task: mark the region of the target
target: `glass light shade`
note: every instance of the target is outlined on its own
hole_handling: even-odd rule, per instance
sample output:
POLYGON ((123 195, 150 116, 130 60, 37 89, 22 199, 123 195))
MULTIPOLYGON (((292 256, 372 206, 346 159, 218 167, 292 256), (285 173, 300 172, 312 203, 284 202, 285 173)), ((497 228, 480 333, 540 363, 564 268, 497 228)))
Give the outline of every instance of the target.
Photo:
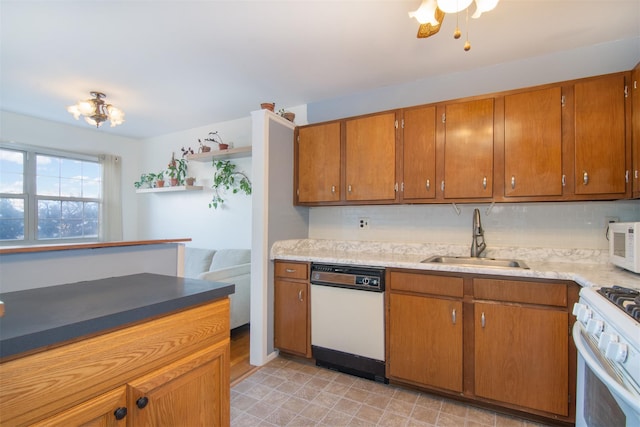
POLYGON ((436 0, 423 0, 420 6, 417 10, 413 12, 409 12, 409 17, 415 18, 420 24, 424 24, 428 23, 433 26, 438 26, 439 23, 435 16, 437 5, 436 0))
POLYGON ((90 100, 86 100, 88 101, 80 101, 77 105, 77 106, 79 110, 82 115, 90 115, 94 113, 95 109, 95 103, 90 100))
POLYGON ((111 127, 114 127, 121 124, 125 121, 124 118, 124 112, 121 110, 117 108, 110 105, 107 108, 108 113, 110 122, 111 122, 111 127))
POLYGON ((76 120, 78 120, 81 114, 77 106, 78 105, 72 105, 67 108, 67 111, 73 115, 76 120))
POLYGON ((97 122, 93 119, 90 117, 84 117, 85 121, 89 124, 93 126, 100 127, 102 124, 102 122, 97 122))
POLYGON ((469 7, 473 0, 437 0, 437 7, 441 10, 446 13, 456 13, 465 9, 469 7))
POLYGON ((497 5, 499 1, 500 0, 475 0, 476 4, 476 10, 472 16, 472 18, 476 19, 480 17, 483 12, 487 12, 493 10, 497 5))

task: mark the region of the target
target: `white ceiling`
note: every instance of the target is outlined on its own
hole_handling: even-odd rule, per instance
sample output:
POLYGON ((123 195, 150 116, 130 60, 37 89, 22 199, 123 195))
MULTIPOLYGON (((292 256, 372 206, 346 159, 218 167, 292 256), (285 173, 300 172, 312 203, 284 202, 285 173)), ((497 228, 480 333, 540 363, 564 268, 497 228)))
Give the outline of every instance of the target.
MULTIPOLYGON (((461 40, 452 39, 456 16, 447 14, 439 34, 426 39, 416 39, 418 24, 406 14, 419 6, 420 0, 284 0, 208 0, 198 1, 176 0, 0 0, 0 109, 87 128, 85 121, 76 122, 65 107, 88 97, 91 90, 105 91, 108 101, 126 112, 126 123, 113 129, 103 125, 100 131, 141 139, 246 116, 264 101, 276 101, 276 108, 295 106, 443 74, 623 39, 640 36, 640 0, 502 0, 494 11, 483 14, 479 20, 470 19, 469 36, 473 49, 464 53, 465 14, 460 14, 461 40)), ((640 57, 640 51, 628 55, 640 57)))

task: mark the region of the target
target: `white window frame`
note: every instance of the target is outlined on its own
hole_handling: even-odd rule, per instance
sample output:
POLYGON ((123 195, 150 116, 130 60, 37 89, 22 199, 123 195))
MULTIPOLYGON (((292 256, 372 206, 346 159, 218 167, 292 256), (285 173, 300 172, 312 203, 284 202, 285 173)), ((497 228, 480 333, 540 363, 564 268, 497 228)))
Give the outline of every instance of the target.
POLYGON ((100 165, 102 176, 104 166, 98 155, 94 155, 26 145, 22 144, 0 142, 0 148, 13 151, 23 152, 25 156, 23 172, 23 193, 0 193, 1 198, 22 198, 24 205, 24 240, 0 240, 0 246, 18 246, 40 244, 59 244, 88 243, 100 241, 103 217, 104 182, 102 184, 99 198, 57 196, 45 196, 36 194, 36 181, 37 155, 42 155, 84 161, 95 162, 100 165), (38 224, 37 213, 38 199, 89 202, 97 202, 99 206, 98 213, 98 232, 96 236, 79 238, 55 238, 37 239, 37 230, 38 224))

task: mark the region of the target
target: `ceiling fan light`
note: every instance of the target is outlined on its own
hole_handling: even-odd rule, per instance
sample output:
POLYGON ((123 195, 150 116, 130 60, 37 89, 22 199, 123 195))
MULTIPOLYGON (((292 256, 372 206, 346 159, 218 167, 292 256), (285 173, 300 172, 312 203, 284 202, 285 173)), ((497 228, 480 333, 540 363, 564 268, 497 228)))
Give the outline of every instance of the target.
POLYGON ((480 17, 483 12, 487 12, 493 10, 497 5, 499 1, 500 0, 475 0, 476 4, 476 10, 472 16, 472 18, 476 19, 480 17))
POLYGON ((418 9, 412 12, 409 12, 409 17, 414 18, 421 24, 426 24, 428 23, 434 26, 440 25, 435 15, 436 15, 437 4, 436 0, 423 0, 421 4, 418 9))
POLYGON ((471 4, 473 0, 437 0, 437 7, 445 13, 456 13, 465 9, 471 4))

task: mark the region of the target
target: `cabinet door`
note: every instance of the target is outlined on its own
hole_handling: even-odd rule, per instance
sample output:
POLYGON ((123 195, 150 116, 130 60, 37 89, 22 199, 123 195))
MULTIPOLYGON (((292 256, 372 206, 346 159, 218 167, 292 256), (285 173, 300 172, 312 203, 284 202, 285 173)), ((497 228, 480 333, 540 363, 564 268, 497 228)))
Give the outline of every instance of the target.
POLYGON ((229 369, 229 338, 218 344, 211 346, 130 383, 128 387, 128 407, 131 426, 228 426, 230 422, 229 369))
POLYGON ((474 198, 492 198, 493 174, 494 119, 494 100, 491 98, 461 103, 450 104, 445 107, 445 146, 444 177, 444 198, 449 199, 474 198))
POLYGON ((395 201, 396 165, 395 113, 392 112, 359 118, 346 121, 346 201, 380 201, 385 200, 391 202, 395 201))
POLYGON ((632 75, 632 82, 631 86, 632 102, 632 157, 632 181, 633 185, 632 189, 634 198, 640 198, 640 64, 634 68, 632 75))
POLYGON ((436 106, 405 110, 403 114, 403 176, 402 180, 403 184, 402 198, 405 200, 434 198, 436 184, 435 180, 436 158, 436 106))
POLYGON ((388 375, 395 378, 458 392, 462 391, 463 354, 462 349, 462 305, 461 301, 390 293, 388 341, 389 347, 388 375))
POLYGON ((576 83, 575 88, 575 193, 580 195, 599 194, 624 194, 626 190, 625 179, 625 79, 623 75, 607 76, 576 83))
POLYGON ((127 420, 126 415, 128 411, 126 399, 126 387, 123 386, 90 400, 37 423, 30 425, 33 427, 65 427, 69 426, 94 427, 123 427, 127 425, 127 420))
POLYGON ((305 203, 339 201, 341 197, 340 188, 340 122, 334 122, 326 124, 299 128, 297 147, 297 199, 298 203, 305 203))
POLYGON ((474 311, 475 335, 475 394, 485 398, 560 415, 567 416, 569 411, 568 354, 568 313, 558 310, 476 302, 474 311))
POLYGON ((505 96, 505 178, 504 187, 506 197, 523 196, 562 196, 562 132, 561 109, 561 87, 545 89, 505 96))
POLYGON ((309 316, 309 286, 307 283, 276 279, 274 285, 274 335, 275 347, 283 351, 289 352, 307 357, 310 357, 309 316))

